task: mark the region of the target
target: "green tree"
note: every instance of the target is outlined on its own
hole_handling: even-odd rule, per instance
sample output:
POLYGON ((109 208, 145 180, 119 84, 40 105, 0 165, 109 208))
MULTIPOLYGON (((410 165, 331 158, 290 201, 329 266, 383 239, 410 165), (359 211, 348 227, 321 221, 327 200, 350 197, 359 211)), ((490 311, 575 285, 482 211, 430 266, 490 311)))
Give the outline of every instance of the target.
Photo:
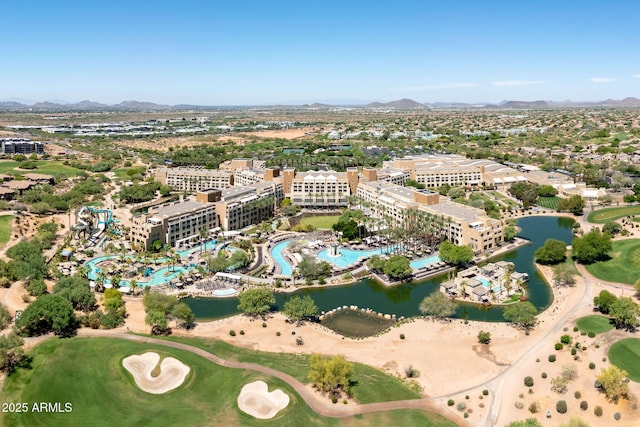
POLYGON ((572 242, 572 251, 575 259, 584 264, 589 264, 598 261, 608 259, 608 253, 611 249, 611 242, 610 235, 601 233, 600 229, 596 228, 582 237, 575 237, 572 242))
POLYGON ((74 276, 60 278, 53 288, 53 293, 61 296, 68 300, 72 305, 74 309, 89 311, 95 307, 96 303, 95 297, 89 286, 89 280, 75 276, 74 276))
POLYGON ((310 280, 315 280, 319 278, 328 276, 331 272, 331 268, 330 264, 325 261, 318 262, 313 256, 305 256, 299 264, 298 269, 301 275, 310 280))
POLYGON ((284 304, 283 311, 286 316, 291 320, 295 322, 299 322, 306 318, 312 318, 317 315, 319 309, 312 298, 308 295, 301 297, 295 294, 291 299, 284 304))
POLYGON ((11 316, 6 306, 0 303, 0 330, 4 329, 10 324, 11 320, 11 316))
POLYGON ((478 339, 479 343, 484 344, 489 344, 491 340, 491 336, 490 332, 486 331, 480 331, 478 334, 478 339))
POLYGON ((450 241, 445 241, 440 245, 439 252, 439 256, 442 261, 452 264, 456 266, 462 266, 469 263, 473 258, 474 253, 470 246, 462 245, 453 245, 450 241))
POLYGON ((0 370, 9 373, 13 372, 16 366, 19 366, 24 359, 25 355, 22 346, 24 342, 21 337, 16 334, 14 329, 11 333, 5 336, 0 336, 0 370))
POLYGON ((165 334, 168 328, 168 322, 167 318, 165 314, 157 310, 147 311, 147 314, 145 318, 145 322, 152 327, 152 334, 156 335, 165 334))
POLYGON ((621 225, 614 221, 608 221, 603 225, 602 230, 603 234, 608 234, 612 237, 621 232, 623 228, 622 227, 621 225))
POLYGON ((567 211, 572 213, 577 216, 583 214, 585 203, 584 199, 580 195, 576 195, 570 197, 566 199, 561 199, 557 207, 557 211, 567 211))
POLYGON ((577 271, 573 265, 565 262, 554 267, 554 274, 553 279, 555 284, 560 286, 573 285, 576 281, 574 276, 577 274, 577 271))
POLYGON ((53 332, 57 335, 69 335, 73 333, 77 326, 77 321, 75 317, 73 307, 69 301, 61 296, 56 294, 47 294, 39 297, 28 306, 22 313, 20 319, 15 323, 18 330, 30 336, 45 334, 49 332, 53 332))
POLYGON ((349 396, 351 392, 350 388, 352 383, 351 379, 353 372, 353 364, 349 362, 341 355, 337 355, 330 358, 325 358, 316 354, 312 354, 310 358, 309 372, 308 377, 315 387, 324 393, 328 393, 333 397, 339 397, 343 391, 349 396))
POLYGON ((638 318, 640 315, 640 307, 629 297, 619 297, 610 305, 609 315, 613 317, 617 328, 623 328, 634 332, 639 323, 638 318))
POLYGON ((393 255, 385 262, 383 270, 384 274, 392 280, 401 279, 409 276, 412 272, 409 259, 407 257, 399 255, 393 255))
POLYGON ((429 315, 438 318, 444 318, 453 315, 455 312, 457 307, 457 303, 439 291, 436 291, 422 300, 419 307, 420 312, 424 315, 429 315))
POLYGON ((185 302, 180 302, 174 306, 171 313, 176 320, 177 326, 182 327, 187 329, 193 327, 195 320, 195 316, 191 309, 185 302))
POLYGON ((528 418, 528 419, 520 421, 515 421, 508 424, 507 427, 542 427, 542 423, 541 425, 535 418, 528 418))
POLYGON ((237 308, 244 313, 251 316, 256 316, 263 315, 268 312, 275 303, 275 298, 272 292, 265 288, 254 288, 246 291, 239 295, 239 303, 237 308))
POLYGON ((617 300, 617 297, 611 293, 603 289, 598 296, 594 297, 594 305, 599 308, 600 312, 604 314, 609 314, 610 310, 613 305, 617 300))
POLYGON ((385 262, 379 255, 374 255, 368 260, 366 264, 368 268, 377 272, 382 272, 384 268, 385 262))
POLYGON ((536 321, 537 309, 533 304, 527 301, 526 301, 508 305, 504 310, 503 315, 504 319, 516 325, 525 328, 526 331, 533 326, 536 321))
POLYGON ((536 262, 546 265, 553 265, 561 263, 566 260, 566 244, 562 241, 554 239, 547 239, 544 244, 536 250, 534 255, 536 262))
POLYGON ((628 394, 627 372, 618 368, 614 365, 602 369, 600 374, 596 379, 602 386, 602 388, 608 398, 613 401, 617 401, 621 397, 628 394))
POLYGON ((506 225, 508 226, 504 227, 503 232, 504 240, 508 242, 513 241, 516 236, 517 236, 518 230, 516 226, 512 225, 506 225))

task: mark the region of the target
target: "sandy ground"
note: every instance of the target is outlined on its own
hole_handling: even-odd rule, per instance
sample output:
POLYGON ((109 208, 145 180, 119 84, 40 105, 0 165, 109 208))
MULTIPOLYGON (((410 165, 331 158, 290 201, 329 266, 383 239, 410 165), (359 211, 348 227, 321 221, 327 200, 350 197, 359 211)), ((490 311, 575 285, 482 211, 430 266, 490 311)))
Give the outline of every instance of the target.
POLYGON ((160 365, 160 374, 154 377, 152 373, 160 361, 160 355, 154 352, 147 352, 141 355, 133 355, 123 359, 123 365, 132 375, 139 388, 146 392, 154 394, 163 394, 180 386, 191 369, 176 358, 168 357, 163 359, 160 365))
POLYGON ((255 136, 262 138, 278 138, 291 140, 300 138, 306 135, 318 131, 311 128, 294 128, 296 129, 276 130, 269 130, 243 133, 243 135, 255 136))
POLYGON ((237 399, 238 407, 246 413, 256 418, 263 419, 271 419, 281 410, 287 407, 289 403, 289 396, 280 389, 269 392, 267 384, 261 380, 246 384, 242 389, 237 399))

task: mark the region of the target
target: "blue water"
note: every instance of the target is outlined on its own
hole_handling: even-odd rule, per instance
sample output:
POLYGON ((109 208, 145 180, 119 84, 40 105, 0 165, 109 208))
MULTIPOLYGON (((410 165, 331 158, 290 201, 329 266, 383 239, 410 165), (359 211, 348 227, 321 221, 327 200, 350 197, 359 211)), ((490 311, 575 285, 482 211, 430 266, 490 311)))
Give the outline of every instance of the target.
POLYGON ((410 264, 411 268, 415 270, 431 265, 435 264, 441 261, 439 257, 437 255, 433 255, 431 256, 411 261, 410 264))
POLYGON ((172 267, 168 265, 167 267, 163 267, 157 270, 151 275, 151 279, 149 282, 150 285, 157 285, 167 283, 171 280, 175 279, 181 275, 179 274, 184 274, 188 273, 188 269, 181 266, 176 266, 172 267), (164 274, 171 271, 171 274, 166 275, 164 274))
POLYGON ((330 249, 324 249, 317 254, 317 257, 339 268, 345 268, 356 263, 360 260, 367 259, 375 255, 379 255, 389 252, 388 248, 369 250, 353 250, 345 248, 338 248, 339 255, 341 256, 335 257, 330 256, 330 249))
POLYGON ((271 254, 272 258, 280 267, 280 274, 284 276, 292 276, 293 272, 293 269, 291 264, 285 260, 282 254, 283 250, 291 243, 291 239, 277 243, 272 249, 271 254))
MULTIPOLYGON (((349 286, 308 288, 292 293, 276 293, 276 306, 280 308, 294 295, 310 295, 321 311, 328 311, 342 305, 356 305, 360 307, 367 307, 382 313, 394 314, 407 317, 420 315, 419 306, 423 298, 439 290, 440 282, 447 279, 445 274, 419 283, 408 283, 388 288, 372 280, 363 280, 349 286)), ((521 228, 520 237, 530 240, 531 244, 491 260, 495 261, 504 260, 514 263, 516 271, 529 274, 528 291, 528 299, 540 310, 545 310, 554 299, 550 288, 536 270, 533 259, 535 250, 544 244, 545 239, 554 238, 571 244, 573 219, 558 217, 531 217, 519 219, 519 224, 521 228)), ((198 319, 209 319, 230 316, 238 313, 238 298, 212 299, 188 299, 184 300, 192 309, 198 319)), ((477 304, 461 303, 454 317, 473 320, 492 321, 504 321, 501 306, 483 307, 477 304)), ((280 252, 289 242, 281 242, 280 252)))
POLYGON ((193 248, 175 252, 182 258, 189 257, 192 253, 204 250, 205 251, 212 249, 216 246, 217 242, 217 240, 213 239, 213 240, 205 242, 204 244, 205 245, 199 244, 193 248))

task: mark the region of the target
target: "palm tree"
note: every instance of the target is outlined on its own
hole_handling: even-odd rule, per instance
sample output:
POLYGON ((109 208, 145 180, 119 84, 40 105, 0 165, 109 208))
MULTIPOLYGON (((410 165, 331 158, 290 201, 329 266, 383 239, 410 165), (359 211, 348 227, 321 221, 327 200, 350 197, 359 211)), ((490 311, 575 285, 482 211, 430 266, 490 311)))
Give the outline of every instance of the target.
POLYGON ((201 253, 204 252, 204 248, 205 240, 208 235, 208 231, 206 227, 201 227, 199 230, 199 234, 201 241, 201 253))
POLYGON ((107 276, 106 272, 104 270, 100 269, 97 274, 96 280, 95 283, 95 291, 98 292, 104 292, 104 286, 107 276))
POLYGON ((133 279, 129 281, 131 290, 133 296, 135 296, 137 287, 138 287, 138 284, 136 279, 133 279))

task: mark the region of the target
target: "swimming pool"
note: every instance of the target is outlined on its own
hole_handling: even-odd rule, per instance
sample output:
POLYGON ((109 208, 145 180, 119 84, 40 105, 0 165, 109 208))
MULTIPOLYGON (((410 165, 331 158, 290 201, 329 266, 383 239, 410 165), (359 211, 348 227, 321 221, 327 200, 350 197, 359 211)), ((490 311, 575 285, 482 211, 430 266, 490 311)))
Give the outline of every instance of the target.
POLYGON ((286 240, 276 244, 271 251, 271 255, 275 263, 277 263, 280 267, 280 274, 284 276, 292 276, 293 272, 292 266, 289 262, 285 260, 282 253, 285 248, 291 243, 291 240, 286 240))
POLYGON ((435 264, 441 261, 441 260, 438 255, 433 255, 428 257, 424 258, 417 259, 410 262, 410 265, 412 269, 416 270, 424 267, 427 266, 435 264))
POLYGON ((390 249, 386 247, 385 248, 369 250, 353 250, 345 248, 338 248, 339 255, 341 256, 335 257, 330 256, 330 249, 321 250, 317 255, 318 258, 327 262, 341 269, 350 266, 363 259, 367 259, 373 256, 388 253, 390 249))
POLYGON ((223 297, 227 297, 236 296, 239 292, 235 289, 230 289, 232 288, 228 289, 220 289, 213 291, 212 295, 214 296, 223 297))
POLYGON ((181 266, 174 266, 176 267, 166 266, 168 267, 163 267, 155 271, 150 275, 149 285, 157 285, 167 283, 171 280, 176 279, 180 274, 184 274, 188 273, 188 269, 181 266), (164 275, 169 272, 171 274, 164 275))

